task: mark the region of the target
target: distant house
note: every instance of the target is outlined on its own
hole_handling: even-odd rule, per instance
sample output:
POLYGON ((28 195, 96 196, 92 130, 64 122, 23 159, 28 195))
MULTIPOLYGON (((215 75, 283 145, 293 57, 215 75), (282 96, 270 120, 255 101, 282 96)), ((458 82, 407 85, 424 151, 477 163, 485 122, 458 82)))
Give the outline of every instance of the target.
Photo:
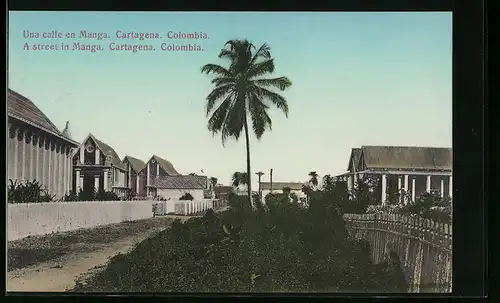
POLYGON ((234 193, 235 192, 233 187, 231 186, 226 186, 218 184, 214 188, 215 199, 227 199, 230 193, 234 193))
POLYGON ((267 194, 271 193, 283 193, 283 188, 290 188, 290 192, 296 194, 298 198, 302 198, 306 197, 304 193, 302 192, 302 188, 305 183, 297 182, 261 182, 260 185, 260 189, 261 187, 263 201, 265 202, 265 198, 267 194))
POLYGON ((7 145, 7 175, 8 179, 19 182, 27 180, 31 181, 35 180, 47 188, 50 194, 60 198, 71 190, 72 170, 71 151, 79 145, 69 137, 68 122, 63 133, 51 121, 31 100, 8 88, 7 99, 8 128, 7 145))
POLYGON ((420 147, 382 146, 364 146, 360 148, 353 148, 349 159, 348 172, 337 177, 346 179, 349 188, 352 188, 355 183, 365 176, 376 176, 379 180, 381 191, 381 203, 385 204, 387 197, 387 190, 389 186, 393 187, 411 194, 411 199, 414 201, 417 196, 424 192, 439 192, 442 197, 447 196, 452 197, 452 148, 420 147))
POLYGON ((139 196, 139 189, 141 188, 140 183, 139 173, 146 165, 142 160, 126 155, 122 161, 122 163, 126 166, 128 175, 128 180, 127 185, 132 191, 134 193, 139 196))
POLYGON ((180 175, 169 161, 155 155, 153 155, 146 163, 142 169, 139 173, 139 195, 144 197, 151 196, 150 190, 152 185, 151 181, 158 176, 176 176, 180 175))
POLYGON ((120 159, 117 153, 112 147, 96 138, 90 133, 85 140, 80 145, 78 149, 74 154, 73 159, 74 175, 73 190, 82 190, 88 192, 93 190, 96 191, 102 190, 115 192, 117 195, 122 196, 126 193, 128 186, 128 168, 120 159))
POLYGON ((196 200, 204 199, 206 190, 209 189, 209 182, 207 176, 189 175, 177 175, 173 176, 167 175, 160 175, 154 177, 151 179, 149 188, 151 196, 168 200, 177 200, 182 196, 188 193, 192 195, 195 201, 196 200))

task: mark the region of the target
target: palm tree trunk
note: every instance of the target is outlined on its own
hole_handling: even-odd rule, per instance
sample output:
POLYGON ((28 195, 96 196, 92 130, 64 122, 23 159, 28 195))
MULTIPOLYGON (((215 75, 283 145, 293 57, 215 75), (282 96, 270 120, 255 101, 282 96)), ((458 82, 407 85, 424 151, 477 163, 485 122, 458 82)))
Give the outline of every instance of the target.
POLYGON ((247 158, 247 188, 249 199, 250 204, 253 208, 254 207, 251 187, 251 175, 250 154, 250 146, 249 133, 247 119, 245 115, 244 127, 246 144, 247 158))

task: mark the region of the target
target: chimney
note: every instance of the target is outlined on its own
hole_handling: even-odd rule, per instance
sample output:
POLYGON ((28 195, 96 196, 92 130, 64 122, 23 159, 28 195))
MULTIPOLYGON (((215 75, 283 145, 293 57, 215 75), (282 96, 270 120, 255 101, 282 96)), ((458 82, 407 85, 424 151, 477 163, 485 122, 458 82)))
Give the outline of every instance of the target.
POLYGON ((71 139, 71 134, 69 128, 69 121, 66 121, 65 127, 63 131, 62 130, 62 135, 67 138, 71 139))

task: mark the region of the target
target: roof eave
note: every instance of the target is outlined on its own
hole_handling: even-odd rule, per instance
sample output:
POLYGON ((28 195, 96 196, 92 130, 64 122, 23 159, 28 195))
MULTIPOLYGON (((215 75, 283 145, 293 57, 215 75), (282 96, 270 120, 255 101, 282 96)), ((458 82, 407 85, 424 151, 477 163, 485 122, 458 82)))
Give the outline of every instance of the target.
POLYGON ((71 144, 75 147, 79 146, 79 143, 60 134, 54 132, 46 128, 36 124, 21 117, 11 113, 7 115, 12 118, 16 119, 30 125, 46 132, 63 140, 71 144))

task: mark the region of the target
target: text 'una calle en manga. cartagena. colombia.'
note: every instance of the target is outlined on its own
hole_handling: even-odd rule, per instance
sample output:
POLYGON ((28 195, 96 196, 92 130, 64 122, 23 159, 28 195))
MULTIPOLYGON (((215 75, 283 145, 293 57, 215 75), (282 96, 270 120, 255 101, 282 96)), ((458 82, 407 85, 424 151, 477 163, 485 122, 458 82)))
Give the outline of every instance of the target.
POLYGON ((77 32, 64 32, 56 30, 42 32, 38 32, 27 30, 23 30, 23 38, 26 39, 23 45, 23 50, 28 51, 67 51, 90 52, 94 53, 98 52, 107 51, 146 52, 158 51, 169 52, 196 52, 204 50, 202 44, 203 40, 211 39, 207 33, 200 31, 186 32, 171 30, 163 34, 156 32, 140 32, 116 30, 112 35, 105 32, 91 32, 84 30, 77 32))

